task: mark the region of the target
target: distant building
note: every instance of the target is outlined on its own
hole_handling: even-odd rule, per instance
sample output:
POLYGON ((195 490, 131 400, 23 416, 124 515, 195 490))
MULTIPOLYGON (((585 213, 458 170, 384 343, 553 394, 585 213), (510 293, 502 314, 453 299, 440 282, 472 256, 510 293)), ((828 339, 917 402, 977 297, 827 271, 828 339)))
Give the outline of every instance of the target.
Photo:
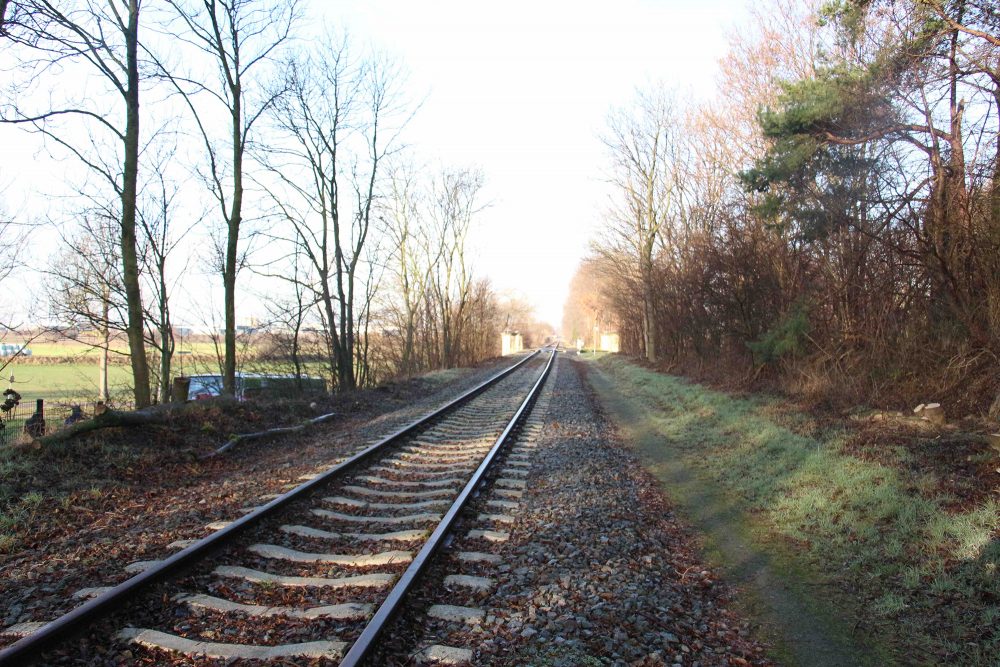
POLYGON ((514 331, 512 332, 504 332, 502 335, 502 356, 506 356, 523 351, 524 347, 523 336, 518 332, 514 331))

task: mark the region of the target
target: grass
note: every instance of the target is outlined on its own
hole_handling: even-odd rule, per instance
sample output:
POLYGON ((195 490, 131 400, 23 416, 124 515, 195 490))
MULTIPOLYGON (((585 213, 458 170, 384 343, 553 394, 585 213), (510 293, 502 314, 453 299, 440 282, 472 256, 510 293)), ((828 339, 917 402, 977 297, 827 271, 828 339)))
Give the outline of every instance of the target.
MULTIPOLYGON (((96 358, 91 361, 68 363, 13 363, 4 371, 0 386, 6 387, 5 379, 13 373, 15 379, 14 387, 22 396, 22 403, 40 398, 50 402, 65 404, 90 403, 97 399, 98 366, 96 358)), ((129 365, 110 364, 108 368, 110 392, 113 400, 116 396, 129 398, 132 382, 131 369, 129 365)), ((175 357, 174 374, 219 373, 216 367, 203 363, 193 364, 189 361, 175 357)), ((289 364, 267 363, 246 364, 245 372, 267 372, 286 373, 291 372, 289 364)), ((323 369, 315 364, 305 370, 321 376, 323 369)))
MULTIPOLYGON (((5 375, 13 374, 15 378, 14 388, 22 395, 24 401, 30 401, 39 398, 55 402, 89 402, 95 400, 97 395, 98 368, 96 363, 38 364, 17 364, 16 362, 5 370, 5 375)), ((113 394, 130 386, 131 374, 130 368, 126 366, 109 365, 109 382, 113 394)))
MULTIPOLYGON (((96 360, 100 353, 99 349, 91 345, 75 341, 43 342, 36 341, 28 344, 33 357, 58 357, 62 358, 71 357, 91 358, 96 360)), ((215 348, 213 343, 204 341, 193 342, 185 340, 178 343, 177 349, 197 355, 215 355, 215 348)), ((112 354, 127 355, 129 347, 124 341, 113 341, 110 346, 112 354)), ((22 344, 21 340, 9 340, 13 343, 22 344)))
POLYGON ((27 530, 36 529, 40 519, 48 518, 55 507, 67 508, 72 505, 102 501, 110 490, 120 485, 122 474, 142 463, 142 457, 158 456, 153 443, 145 443, 141 446, 109 437, 96 436, 79 441, 55 443, 39 449, 0 447, 0 555, 11 553, 21 547, 27 530))
POLYGON ((777 399, 765 397, 738 398, 636 366, 619 357, 604 357, 596 365, 623 396, 642 405, 650 427, 660 436, 658 456, 671 455, 706 484, 714 485, 733 498, 758 547, 789 567, 829 586, 832 594, 852 599, 851 612, 873 634, 881 636, 904 664, 992 664, 993 656, 1000 655, 1000 580, 996 572, 1000 549, 995 533, 1000 521, 1000 504, 989 499, 959 510, 949 509, 949 497, 926 492, 934 486, 901 466, 880 465, 845 453, 846 432, 835 426, 807 436, 793 426, 798 417, 775 419, 777 399))

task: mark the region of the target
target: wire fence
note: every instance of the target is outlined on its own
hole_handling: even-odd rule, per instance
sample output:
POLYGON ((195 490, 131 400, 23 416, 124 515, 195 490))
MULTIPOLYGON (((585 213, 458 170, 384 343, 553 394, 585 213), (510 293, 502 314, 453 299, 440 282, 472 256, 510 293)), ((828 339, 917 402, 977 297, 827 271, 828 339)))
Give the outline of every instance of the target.
POLYGON ((10 446, 28 442, 38 437, 55 432, 75 422, 88 416, 79 405, 57 402, 50 402, 39 399, 34 400, 18 397, 21 399, 12 403, 8 401, 0 406, 0 447, 10 446))
POLYGON ((16 444, 28 438, 25 429, 25 424, 35 411, 35 405, 28 405, 22 401, 0 412, 0 419, 2 419, 2 429, 0 429, 0 444, 5 446, 16 444))

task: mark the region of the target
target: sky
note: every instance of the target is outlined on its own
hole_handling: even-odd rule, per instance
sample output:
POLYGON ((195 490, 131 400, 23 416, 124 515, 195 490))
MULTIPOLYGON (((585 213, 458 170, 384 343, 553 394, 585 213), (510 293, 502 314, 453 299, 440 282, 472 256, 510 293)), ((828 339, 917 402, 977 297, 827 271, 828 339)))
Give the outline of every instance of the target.
POLYGON ((558 327, 571 276, 600 225, 607 201, 602 136, 610 110, 629 104, 637 89, 664 84, 685 97, 708 99, 714 92, 718 61, 727 51, 727 36, 748 12, 745 0, 621 0, 614 2, 515 1, 499 3, 461 1, 403 2, 384 0, 348 0, 322 4, 327 20, 347 27, 353 37, 367 40, 405 63, 414 95, 426 97, 406 136, 416 151, 431 163, 479 166, 487 177, 484 198, 492 205, 481 214, 475 239, 478 271, 489 276, 498 289, 521 295, 536 305, 538 316, 558 327))
MULTIPOLYGON (((637 89, 667 85, 681 98, 708 99, 714 94, 719 59, 727 52, 727 36, 747 15, 747 0, 621 0, 614 2, 427 0, 309 0, 308 13, 337 30, 347 30, 353 42, 371 46, 397 60, 408 74, 407 94, 421 106, 404 133, 415 157, 429 167, 478 167, 486 177, 482 200, 490 205, 479 215, 472 240, 475 272, 488 277, 501 293, 524 298, 535 306, 538 317, 558 327, 572 274, 600 226, 607 200, 605 151, 600 139, 612 108, 628 106, 637 89)), ((0 127, 0 185, 9 210, 44 217, 44 201, 64 165, 54 165, 39 148, 39 138, 8 127, 0 127)), ((186 293, 205 294, 202 285, 213 278, 194 270, 182 288, 186 293)), ((239 304, 238 319, 245 322, 260 306, 248 297, 239 304)), ((50 235, 34 249, 34 262, 44 262, 52 251, 50 235)), ((198 314, 173 301, 182 324, 194 324, 198 314)))

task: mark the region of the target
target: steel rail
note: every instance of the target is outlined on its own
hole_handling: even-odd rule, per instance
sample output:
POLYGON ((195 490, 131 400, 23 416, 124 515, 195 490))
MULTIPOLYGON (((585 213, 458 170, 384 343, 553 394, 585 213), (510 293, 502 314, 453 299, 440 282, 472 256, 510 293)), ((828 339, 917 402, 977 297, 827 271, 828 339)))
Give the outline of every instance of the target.
POLYGON ((455 521, 480 483, 499 452, 503 449, 514 430, 536 399, 556 357, 557 351, 552 347, 549 359, 538 379, 484 459, 427 541, 412 561, 340 663, 340 667, 360 667, 374 648, 376 641, 398 610, 407 594, 412 588, 450 532, 455 521))
POLYGON ((398 440, 426 426, 431 422, 472 399, 538 355, 542 350, 536 350, 523 359, 503 370, 434 411, 418 419, 308 481, 288 491, 262 506, 96 597, 64 614, 27 636, 0 650, 0 667, 28 664, 46 650, 53 647, 89 625, 113 613, 150 586, 166 579, 175 572, 194 563, 225 545, 251 526, 258 523, 289 503, 306 495, 317 487, 350 470, 398 440))

